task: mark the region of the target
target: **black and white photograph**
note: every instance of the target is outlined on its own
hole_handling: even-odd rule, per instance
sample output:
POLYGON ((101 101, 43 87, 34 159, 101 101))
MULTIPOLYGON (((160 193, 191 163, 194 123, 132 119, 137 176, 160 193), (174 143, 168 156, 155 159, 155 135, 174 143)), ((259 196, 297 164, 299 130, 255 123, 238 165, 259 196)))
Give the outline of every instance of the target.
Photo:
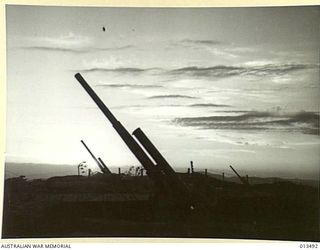
POLYGON ((319 114, 320 100, 319 66, 320 6, 234 7, 160 7, 52 6, 6 4, 5 9, 6 41, 6 130, 2 227, 2 239, 53 238, 155 238, 276 240, 281 241, 319 241, 319 168, 320 163, 319 114))

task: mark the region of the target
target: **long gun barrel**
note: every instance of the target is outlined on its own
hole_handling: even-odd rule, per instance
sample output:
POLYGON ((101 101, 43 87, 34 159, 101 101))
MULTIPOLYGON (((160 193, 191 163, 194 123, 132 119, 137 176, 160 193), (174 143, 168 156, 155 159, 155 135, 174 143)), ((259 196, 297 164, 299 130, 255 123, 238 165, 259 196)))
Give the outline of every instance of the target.
POLYGON ((148 156, 143 150, 140 146, 130 134, 123 126, 114 116, 102 101, 79 73, 76 73, 75 77, 104 114, 111 123, 114 128, 126 144, 131 151, 146 170, 148 175, 152 179, 157 182, 161 182, 161 172, 156 168, 154 164, 148 156))
POLYGON ((105 173, 105 169, 104 168, 94 155, 90 150, 83 140, 81 140, 81 142, 87 150, 98 166, 103 173, 105 173))
POLYGON ((100 157, 98 157, 98 161, 100 162, 104 169, 106 174, 111 174, 112 172, 110 170, 103 161, 100 157))
POLYGON ((240 176, 236 170, 230 165, 229 167, 230 167, 240 180, 242 183, 243 184, 248 185, 249 184, 247 180, 240 176))

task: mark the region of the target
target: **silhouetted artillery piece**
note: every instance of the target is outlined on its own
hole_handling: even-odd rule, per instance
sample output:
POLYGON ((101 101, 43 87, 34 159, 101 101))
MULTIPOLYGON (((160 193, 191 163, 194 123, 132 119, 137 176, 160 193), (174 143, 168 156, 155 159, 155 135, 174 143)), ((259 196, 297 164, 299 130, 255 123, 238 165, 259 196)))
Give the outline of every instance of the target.
POLYGON ((107 166, 105 165, 101 158, 99 158, 97 159, 88 147, 82 139, 81 142, 87 150, 96 163, 100 169, 102 173, 107 174, 111 174, 111 172, 107 166))
POLYGON ((238 174, 238 173, 231 165, 229 166, 232 170, 237 176, 241 182, 241 183, 245 185, 249 185, 248 176, 245 177, 247 178, 244 178, 238 174))
POLYGON ((156 199, 161 199, 163 198, 176 206, 189 210, 193 210, 195 208, 193 199, 190 191, 186 185, 179 178, 173 169, 140 128, 136 129, 133 134, 144 148, 143 149, 130 133, 126 129, 115 117, 81 75, 78 72, 75 77, 111 123, 114 128, 131 151, 142 165, 146 171, 148 176, 152 179, 155 184, 155 195, 156 199), (156 164, 151 160, 144 150, 144 149, 150 154, 156 164))

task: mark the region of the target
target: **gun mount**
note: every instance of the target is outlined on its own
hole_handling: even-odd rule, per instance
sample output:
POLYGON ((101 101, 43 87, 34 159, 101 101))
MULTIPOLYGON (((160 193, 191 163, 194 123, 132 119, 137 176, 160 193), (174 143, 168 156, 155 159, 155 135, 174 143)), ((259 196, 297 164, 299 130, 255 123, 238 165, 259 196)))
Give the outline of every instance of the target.
POLYGON ((171 187, 171 188, 181 195, 182 195, 189 198, 188 199, 192 198, 187 196, 189 196, 190 192, 184 182, 182 182, 173 169, 170 165, 158 150, 145 134, 140 128, 138 128, 132 133, 153 159, 162 172, 166 175, 167 183, 168 181, 171 187))
POLYGON ((98 157, 98 160, 104 168, 106 173, 108 174, 112 174, 111 170, 109 169, 100 157, 98 157))

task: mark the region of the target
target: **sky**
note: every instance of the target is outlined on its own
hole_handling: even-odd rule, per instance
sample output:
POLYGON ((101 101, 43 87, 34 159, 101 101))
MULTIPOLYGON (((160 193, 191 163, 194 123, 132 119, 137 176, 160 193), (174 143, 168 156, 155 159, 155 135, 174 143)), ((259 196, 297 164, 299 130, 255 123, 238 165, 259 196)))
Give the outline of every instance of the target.
POLYGON ((82 7, 50 7, 6 5, 7 56, 7 83, 6 162, 78 165, 81 161, 87 161, 93 169, 99 170, 79 140, 84 140, 96 156, 100 156, 109 167, 140 165, 104 116, 73 76, 79 71, 121 123, 131 132, 140 127, 174 168, 188 168, 191 159, 196 169, 208 168, 211 172, 228 170, 230 164, 240 172, 248 175, 318 178, 320 158, 319 123, 319 7, 209 8, 142 8, 82 7))

